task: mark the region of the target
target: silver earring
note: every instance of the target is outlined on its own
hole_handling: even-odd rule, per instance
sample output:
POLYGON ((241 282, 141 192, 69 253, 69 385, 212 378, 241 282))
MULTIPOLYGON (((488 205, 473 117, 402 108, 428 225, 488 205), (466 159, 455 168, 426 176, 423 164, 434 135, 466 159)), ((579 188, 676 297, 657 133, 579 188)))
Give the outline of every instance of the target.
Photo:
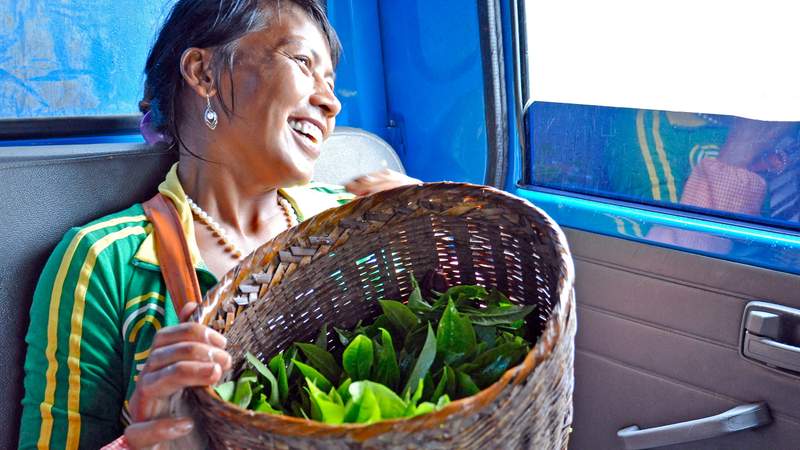
POLYGON ((207 107, 204 113, 204 120, 209 129, 213 130, 217 127, 218 121, 218 117, 216 112, 213 108, 210 101, 210 97, 207 93, 207 107))

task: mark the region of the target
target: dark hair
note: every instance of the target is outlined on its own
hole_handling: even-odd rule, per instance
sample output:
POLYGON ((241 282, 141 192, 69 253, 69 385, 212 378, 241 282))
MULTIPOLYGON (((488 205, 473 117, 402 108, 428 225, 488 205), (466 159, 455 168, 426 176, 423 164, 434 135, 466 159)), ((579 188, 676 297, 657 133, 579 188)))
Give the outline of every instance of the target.
MULTIPOLYGON (((231 78, 238 40, 249 33, 262 29, 268 25, 267 20, 271 11, 279 12, 282 0, 178 0, 162 27, 146 61, 144 96, 139 105, 141 112, 151 112, 151 122, 154 129, 167 135, 174 145, 182 142, 177 129, 179 106, 178 102, 184 84, 180 68, 180 62, 183 52, 190 47, 205 48, 216 47, 212 64, 215 87, 221 89, 220 79, 226 66, 231 78)), ((325 7, 317 0, 286 0, 302 9, 319 27, 328 43, 334 67, 337 65, 341 51, 341 44, 326 15, 325 7)), ((218 99, 225 114, 230 115, 236 105, 227 106, 221 94, 218 99)))

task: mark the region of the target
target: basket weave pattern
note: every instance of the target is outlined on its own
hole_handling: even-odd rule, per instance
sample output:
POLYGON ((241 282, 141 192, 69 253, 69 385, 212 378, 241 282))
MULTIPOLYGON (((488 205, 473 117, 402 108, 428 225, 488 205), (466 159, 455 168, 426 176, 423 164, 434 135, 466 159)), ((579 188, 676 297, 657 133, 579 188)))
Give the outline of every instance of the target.
POLYGON ((378 298, 405 299, 411 291, 410 272, 420 278, 432 268, 444 273, 450 285, 477 284, 502 290, 513 303, 535 304, 537 320, 528 320, 540 338, 522 363, 508 370, 496 383, 474 396, 452 402, 439 411, 414 418, 366 424, 330 425, 293 417, 254 413, 220 400, 209 387, 190 390, 189 398, 214 448, 349 449, 417 448, 422 449, 566 448, 571 425, 575 316, 572 261, 563 233, 547 215, 529 203, 492 188, 460 183, 430 183, 385 191, 327 211, 283 233, 251 254, 208 293, 194 318, 225 333, 235 367, 240 367, 248 350, 265 360, 296 341, 312 341, 323 324, 329 324, 329 345, 338 346, 331 325, 348 329, 361 320, 367 323, 379 314, 378 298))

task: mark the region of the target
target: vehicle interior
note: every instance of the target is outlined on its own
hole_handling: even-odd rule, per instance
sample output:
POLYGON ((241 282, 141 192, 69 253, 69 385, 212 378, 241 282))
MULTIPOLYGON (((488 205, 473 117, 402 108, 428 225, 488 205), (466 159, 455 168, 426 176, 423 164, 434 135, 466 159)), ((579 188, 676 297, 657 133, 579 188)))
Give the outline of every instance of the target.
MULTIPOLYGON (((708 139, 731 143, 732 127, 753 125, 726 111, 702 114, 692 109, 649 108, 536 97, 535 28, 548 10, 538 0, 406 1, 327 0, 328 14, 342 41, 345 52, 337 70, 336 92, 343 105, 335 134, 326 143, 315 172, 317 180, 339 185, 361 174, 388 167, 424 181, 452 180, 493 186, 529 200, 552 216, 565 231, 575 265, 578 327, 575 356, 574 413, 570 449, 664 448, 683 449, 792 449, 800 447, 800 247, 800 165, 800 137, 795 122, 782 128, 775 142, 751 167, 763 160, 766 198, 760 211, 746 212, 681 202, 682 169, 667 170, 665 163, 672 142, 687 142, 708 126, 708 139), (621 130, 630 122, 632 142, 649 143, 653 156, 632 149, 621 130), (668 182, 660 196, 654 183, 636 191, 633 179, 638 175, 648 183, 663 175, 668 182), (672 125, 678 132, 672 141, 665 128, 672 125), (768 165, 775 159, 782 164, 777 170, 768 165), (641 167, 630 162, 645 155, 641 167)), ((0 184, 2 193, 0 295, 0 449, 17 447, 26 335, 32 292, 49 253, 68 229, 150 198, 177 155, 163 147, 146 145, 138 132, 143 62, 157 26, 173 2, 168 0, 129 0, 80 6, 55 2, 42 6, 0 1, 0 11, 10 19, 0 60, 0 184)))

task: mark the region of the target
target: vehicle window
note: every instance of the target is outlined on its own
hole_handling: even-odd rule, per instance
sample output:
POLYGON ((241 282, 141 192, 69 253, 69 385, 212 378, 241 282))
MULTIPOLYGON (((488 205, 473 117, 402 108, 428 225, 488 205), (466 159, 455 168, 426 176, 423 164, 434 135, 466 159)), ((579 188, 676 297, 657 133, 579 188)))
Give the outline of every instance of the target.
POLYGON ((142 70, 149 45, 162 18, 172 4, 172 0, 94 0, 90 1, 14 1, 0 2, 0 15, 4 23, 0 30, 0 119, 9 119, 69 116, 96 116, 137 114, 143 79, 142 70))
POLYGON ((527 90, 532 96, 528 112, 528 184, 596 196, 800 230, 800 117, 800 65, 795 58, 787 58, 800 36, 795 27, 784 28, 779 2, 769 0, 756 9, 729 5, 723 22, 710 6, 677 0, 658 20, 652 20, 653 6, 624 0, 550 2, 530 0, 525 2, 528 56, 527 90), (759 29, 759 33, 739 33, 746 22, 759 29))

